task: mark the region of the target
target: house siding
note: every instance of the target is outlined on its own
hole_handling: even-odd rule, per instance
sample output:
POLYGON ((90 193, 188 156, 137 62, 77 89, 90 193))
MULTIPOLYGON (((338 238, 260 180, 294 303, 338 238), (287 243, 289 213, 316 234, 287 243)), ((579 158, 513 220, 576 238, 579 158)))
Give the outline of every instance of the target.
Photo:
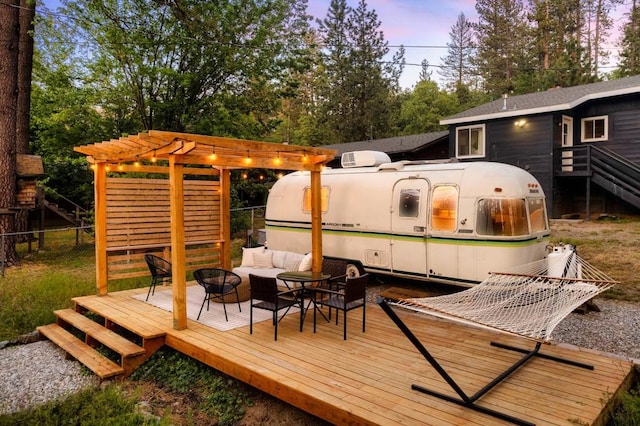
MULTIPOLYGON (((548 209, 553 205, 553 145, 554 137, 553 114, 544 114, 544 115, 525 117, 526 123, 523 127, 518 127, 513 123, 520 118, 512 118, 485 122, 485 157, 459 161, 491 161, 509 164, 522 168, 530 172, 541 184, 547 198, 548 209)), ((455 137, 457 128, 452 126, 450 136, 450 156, 455 157, 455 137)))
POLYGON ((608 118, 609 133, 607 141, 597 142, 587 142, 597 146, 607 148, 619 154, 636 163, 640 163, 640 99, 636 96, 612 99, 602 102, 592 103, 581 108, 576 108, 576 116, 581 118, 576 120, 576 145, 580 143, 580 119, 589 117, 606 115, 608 118))

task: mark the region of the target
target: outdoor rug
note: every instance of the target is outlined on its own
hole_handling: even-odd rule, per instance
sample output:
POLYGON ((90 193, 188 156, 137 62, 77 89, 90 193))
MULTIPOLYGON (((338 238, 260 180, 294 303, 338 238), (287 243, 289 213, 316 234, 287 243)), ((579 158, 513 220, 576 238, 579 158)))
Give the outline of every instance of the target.
MULTIPOLYGON (((226 302, 228 321, 225 321, 225 317, 222 303, 211 302, 208 310, 205 302, 200 319, 196 320, 205 295, 203 286, 198 285, 192 285, 187 287, 187 317, 192 320, 220 331, 226 331, 249 325, 250 317, 250 300, 239 303, 243 311, 239 312, 237 302, 226 302)), ((172 291, 171 289, 160 291, 156 289, 155 294, 150 296, 146 303, 172 313, 173 308, 172 291)), ((272 312, 260 309, 254 309, 253 314, 253 324, 272 319, 272 312)), ((130 297, 144 302, 147 295, 145 293, 130 297)), ((298 311, 296 307, 292 307, 288 315, 298 311)))

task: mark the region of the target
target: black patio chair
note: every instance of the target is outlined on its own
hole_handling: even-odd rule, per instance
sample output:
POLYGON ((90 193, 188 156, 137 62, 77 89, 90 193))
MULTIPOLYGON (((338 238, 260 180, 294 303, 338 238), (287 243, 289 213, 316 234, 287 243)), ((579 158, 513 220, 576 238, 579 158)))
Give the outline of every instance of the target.
POLYGON ((161 257, 148 253, 144 255, 144 257, 150 271, 152 278, 151 285, 150 285, 146 299, 148 301, 149 296, 154 294, 156 285, 160 282, 165 283, 171 282, 172 276, 172 270, 171 263, 161 257))
MULTIPOLYGON (((345 341, 347 337, 347 312, 359 308, 363 308, 362 323, 362 329, 365 333, 366 297, 366 288, 369 278, 369 274, 364 274, 358 277, 347 277, 345 283, 344 290, 332 290, 320 288, 316 289, 314 295, 314 303, 317 307, 326 306, 337 310, 336 317, 336 326, 338 322, 340 310, 344 313, 344 330, 343 337, 345 341)), ((316 330, 316 309, 314 309, 314 333, 316 330)))
POLYGON ((327 281, 328 289, 338 289, 344 285, 347 275, 347 261, 342 259, 328 258, 323 258, 322 267, 321 273, 328 274, 332 277, 327 281))
POLYGON ((205 291, 205 296, 197 318, 199 320, 205 301, 207 304, 207 312, 209 308, 210 299, 219 300, 223 305, 226 322, 228 319, 226 305, 224 298, 227 294, 235 293, 240 313, 241 309, 237 288, 241 283, 241 277, 233 272, 219 268, 204 268, 194 271, 194 277, 199 285, 203 286, 205 291))
MULTIPOLYGON (((274 340, 277 340, 278 324, 286 315, 293 306, 300 306, 300 300, 297 295, 302 289, 294 289, 283 291, 278 290, 276 278, 270 277, 265 277, 249 274, 250 286, 250 334, 252 334, 253 328, 253 308, 271 311, 273 316, 272 321, 275 327, 274 334, 274 340), (279 319, 278 312, 283 309, 287 309, 279 319)), ((301 310, 300 328, 302 331, 302 308, 301 310)))
MULTIPOLYGON (((321 273, 331 275, 331 278, 319 284, 318 288, 325 288, 331 290, 339 290, 344 288, 345 282, 347 275, 347 260, 323 257, 322 268, 321 273)), ((330 307, 328 319, 331 319, 332 311, 330 307)))

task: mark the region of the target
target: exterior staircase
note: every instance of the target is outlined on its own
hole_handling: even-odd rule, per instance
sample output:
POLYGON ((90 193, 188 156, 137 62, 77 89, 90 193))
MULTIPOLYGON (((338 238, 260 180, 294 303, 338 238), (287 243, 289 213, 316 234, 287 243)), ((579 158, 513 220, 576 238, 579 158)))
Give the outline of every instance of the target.
POLYGON ((37 328, 38 332, 46 337, 65 351, 68 357, 77 360, 91 370, 102 380, 115 378, 123 379, 129 376, 164 344, 164 334, 146 330, 133 330, 122 327, 112 318, 88 310, 76 302, 75 309, 65 309, 55 311, 56 323, 41 326, 37 328))
POLYGON ((590 145, 578 146, 580 147, 563 148, 562 151, 571 151, 572 155, 568 157, 571 161, 571 168, 563 167, 563 171, 558 172, 557 176, 585 176, 593 183, 599 186, 635 207, 640 209, 640 165, 608 149, 590 145))
MULTIPOLYGON (((46 198, 43 188, 38 188, 38 196, 42 206, 75 227, 83 227, 88 224, 89 220, 87 220, 89 213, 86 209, 61 195, 54 192, 52 196, 57 200, 54 202, 46 198)), ((90 232, 90 228, 86 228, 85 231, 90 232)))

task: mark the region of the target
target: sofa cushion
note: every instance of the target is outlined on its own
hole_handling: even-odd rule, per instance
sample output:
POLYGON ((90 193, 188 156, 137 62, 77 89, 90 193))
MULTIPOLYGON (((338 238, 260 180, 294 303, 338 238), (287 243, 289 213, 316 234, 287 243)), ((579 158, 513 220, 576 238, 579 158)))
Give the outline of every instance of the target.
POLYGON ((299 265, 298 271, 311 271, 312 267, 312 257, 311 253, 309 253, 304 256, 299 265))
POLYGON ((251 248, 242 248, 242 261, 241 266, 246 267, 253 267, 254 263, 253 254, 256 253, 262 254, 266 250, 262 245, 261 247, 251 248))
POLYGON ((300 263, 304 257, 304 255, 296 253, 288 252, 287 252, 284 264, 284 269, 287 271, 298 271, 300 263))
POLYGON ((254 264, 254 268, 263 269, 272 269, 273 267, 272 259, 273 253, 269 252, 265 252, 263 253, 254 253, 253 256, 254 264))
POLYGON ((286 269, 285 266, 285 262, 287 253, 286 251, 272 250, 266 250, 265 253, 270 252, 272 253, 272 263, 274 268, 279 268, 286 269))

